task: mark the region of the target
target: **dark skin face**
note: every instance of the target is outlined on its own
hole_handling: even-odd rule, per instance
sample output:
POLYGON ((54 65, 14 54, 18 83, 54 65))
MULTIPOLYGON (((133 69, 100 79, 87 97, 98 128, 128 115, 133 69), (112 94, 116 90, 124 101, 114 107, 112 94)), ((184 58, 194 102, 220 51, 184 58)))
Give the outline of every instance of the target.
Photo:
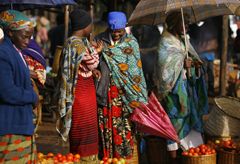
POLYGON ((34 30, 33 28, 24 28, 26 29, 17 30, 13 30, 9 31, 9 34, 10 38, 16 47, 21 50, 27 47, 28 44, 33 34, 34 30))
MULTIPOLYGON (((184 35, 184 30, 183 25, 181 21, 180 20, 176 28, 176 33, 179 35, 184 35)), ((189 28, 189 22, 190 24, 189 20, 185 20, 184 24, 185 22, 185 26, 186 34, 188 32, 189 28)))
POLYGON ((126 29, 120 29, 116 30, 110 30, 110 31, 113 41, 117 41, 121 39, 122 36, 126 33, 125 30, 126 29))

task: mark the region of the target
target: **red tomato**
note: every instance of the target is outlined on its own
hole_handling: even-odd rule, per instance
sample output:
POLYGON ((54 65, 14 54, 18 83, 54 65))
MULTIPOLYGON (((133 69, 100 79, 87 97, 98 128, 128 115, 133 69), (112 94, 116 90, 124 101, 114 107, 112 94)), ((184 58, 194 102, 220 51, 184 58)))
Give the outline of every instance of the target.
POLYGON ((59 162, 62 162, 63 160, 62 156, 61 158, 60 156, 58 159, 59 162))
POLYGON ((211 152, 213 153, 211 154, 213 154, 217 153, 216 152, 213 148, 211 152))
POLYGON ((108 157, 103 157, 103 161, 108 161, 108 157))
POLYGON ((182 152, 183 157, 184 156, 188 156, 189 153, 187 151, 183 151, 185 152, 182 152))
POLYGON ((80 159, 74 158, 73 162, 75 163, 76 162, 80 162, 80 159))
POLYGON ((201 153, 204 155, 206 153, 206 149, 205 148, 201 148, 201 153))
POLYGON ((200 148, 198 146, 197 149, 196 147, 194 151, 197 153, 199 153, 200 152, 200 148))
POLYGON ((66 159, 67 159, 68 162, 72 162, 73 160, 73 156, 71 155, 67 155, 66 159))
POLYGON ((193 154, 195 152, 194 149, 195 148, 191 148, 188 150, 190 151, 188 152, 193 154))
POLYGON ((61 152, 60 154, 59 152, 56 156, 57 158, 61 158, 62 156, 61 152))
POLYGON ((54 159, 54 164, 56 164, 60 162, 56 159, 54 159))

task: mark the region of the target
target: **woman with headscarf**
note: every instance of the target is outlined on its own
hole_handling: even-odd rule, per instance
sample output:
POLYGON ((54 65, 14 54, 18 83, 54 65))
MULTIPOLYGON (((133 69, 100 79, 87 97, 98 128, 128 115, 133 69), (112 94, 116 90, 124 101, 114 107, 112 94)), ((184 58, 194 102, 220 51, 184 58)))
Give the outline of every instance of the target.
MULTIPOLYGON (((169 141, 167 147, 170 152, 173 163, 177 163, 176 158, 176 152, 180 146, 184 149, 197 146, 203 142, 201 137, 202 127, 202 116, 208 112, 208 100, 206 86, 202 72, 202 62, 190 43, 187 38, 187 50, 185 47, 183 28, 181 14, 181 12, 172 12, 167 16, 166 21, 167 27, 164 31, 160 40, 158 62, 159 68, 158 79, 159 77, 158 89, 162 102, 162 104, 166 111, 171 121, 177 132, 180 139, 180 145, 175 142, 169 141), (195 139, 191 137, 192 135, 196 137, 195 139)), ((184 18, 186 31, 188 29, 189 17, 185 13, 184 18)))
POLYGON ((92 30, 92 20, 90 16, 86 11, 79 9, 75 9, 70 15, 72 31, 72 35, 66 41, 62 52, 62 56, 60 72, 60 88, 59 111, 60 118, 57 124, 57 129, 65 142, 69 135, 70 148, 70 152, 74 154, 78 153, 81 157, 81 163, 89 163, 93 164, 98 163, 98 131, 97 110, 96 93, 94 83, 93 73, 99 62, 99 58, 96 49, 89 43, 88 38, 92 30))
POLYGON ((112 158, 110 157, 123 158, 131 158, 133 154, 134 138, 134 134, 130 120, 131 113, 135 108, 139 106, 140 102, 145 103, 147 102, 147 96, 146 85, 142 69, 142 65, 140 57, 139 47, 136 39, 131 34, 127 34, 125 30, 127 20, 125 15, 123 12, 113 11, 108 14, 108 30, 100 34, 95 39, 103 41, 104 47, 101 54, 100 64, 100 68, 102 75, 100 80, 98 83, 97 92, 98 110, 102 152, 102 156, 112 158))
POLYGON ((27 64, 22 55, 21 50, 27 47, 28 44, 33 33, 35 23, 33 22, 21 12, 13 10, 8 10, 0 13, 0 23, 3 27, 5 32, 4 40, 0 45, 0 163, 36 163, 36 151, 35 140, 33 134, 34 131, 32 107, 37 106, 38 98, 34 91, 31 83, 29 70, 27 64))

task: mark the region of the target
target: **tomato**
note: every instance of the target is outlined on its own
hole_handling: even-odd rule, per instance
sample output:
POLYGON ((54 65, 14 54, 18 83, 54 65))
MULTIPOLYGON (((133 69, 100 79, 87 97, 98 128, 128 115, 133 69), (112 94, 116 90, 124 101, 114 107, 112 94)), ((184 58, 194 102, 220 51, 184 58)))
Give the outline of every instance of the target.
POLYGON ((185 152, 182 152, 183 157, 184 156, 188 156, 188 152, 187 151, 183 151, 185 152))
POLYGON ((103 164, 110 164, 106 161, 105 160, 103 164))
POLYGON ((60 162, 56 159, 54 159, 54 164, 56 164, 60 162))
POLYGON ((215 154, 216 152, 213 148, 211 152, 213 154, 215 154))
POLYGON ((73 156, 71 157, 75 156, 71 153, 69 153, 65 156, 73 156))
POLYGON ((193 156, 193 154, 192 153, 188 153, 188 156, 193 156))
POLYGON ((56 156, 57 158, 61 158, 62 156, 61 152, 60 154, 59 152, 56 156))
POLYGON ((206 145, 202 144, 198 147, 200 147, 200 149, 206 149, 206 145))
POLYGON ((80 155, 78 154, 76 154, 75 153, 74 158, 79 159, 80 159, 80 155))
POLYGON ((110 157, 107 161, 108 163, 112 163, 113 159, 111 158, 110 157))
POLYGON ((73 155, 67 155, 66 158, 68 162, 72 162, 73 160, 73 155))
POLYGON ((204 155, 206 153, 206 149, 205 148, 201 148, 201 153, 204 155))
POLYGON ((191 148, 188 150, 190 151, 188 152, 193 154, 195 152, 194 149, 195 148, 191 148))
POLYGON ((49 158, 55 157, 54 156, 54 154, 50 152, 47 154, 48 159, 49 158))
POLYGON ((107 161, 108 159, 108 157, 103 157, 103 161, 107 161))
POLYGON ((119 161, 118 160, 117 158, 113 158, 112 163, 115 164, 119 161))
POLYGON ((63 160, 62 156, 61 158, 60 156, 58 159, 59 162, 62 162, 63 160))
POLYGON ((193 153, 193 156, 198 156, 198 153, 193 153))
POLYGON ((197 149, 196 147, 194 151, 197 153, 199 153, 200 152, 200 148, 198 146, 197 149))
POLYGON ((40 159, 44 157, 44 154, 42 153, 37 153, 37 158, 40 159))
POLYGON ((80 159, 74 158, 73 162, 75 163, 76 162, 80 162, 80 159))

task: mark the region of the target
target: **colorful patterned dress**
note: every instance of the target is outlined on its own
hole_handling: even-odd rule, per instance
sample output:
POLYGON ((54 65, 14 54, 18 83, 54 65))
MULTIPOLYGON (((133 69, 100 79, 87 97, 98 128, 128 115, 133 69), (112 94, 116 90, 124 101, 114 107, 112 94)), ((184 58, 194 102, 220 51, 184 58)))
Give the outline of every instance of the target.
MULTIPOLYGON (((187 136, 192 129, 202 133, 202 115, 208 113, 208 99, 207 95, 206 84, 203 76, 197 77, 196 76, 194 67, 191 68, 191 76, 190 78, 186 76, 186 71, 183 66, 185 58, 186 58, 185 47, 182 41, 178 39, 174 36, 166 31, 164 31, 159 45, 159 60, 158 58, 159 69, 158 76, 159 80, 158 85, 159 91, 163 98, 162 103, 171 121, 177 132, 180 139, 182 139, 187 136)), ((192 56, 193 60, 200 60, 197 54, 189 43, 188 51, 192 56)), ((169 141, 169 145, 173 143, 172 141, 169 141)))
POLYGON ((110 83, 108 89, 108 105, 99 109, 99 122, 101 139, 103 151, 103 155, 107 157, 118 157, 130 158, 132 157, 134 140, 134 133, 132 130, 133 126, 129 119, 132 112, 139 104, 139 102, 147 103, 147 96, 146 85, 143 73, 138 44, 135 38, 131 35, 127 35, 122 42, 118 43, 114 46, 109 46, 104 49, 102 54, 107 65, 110 70, 110 83))

